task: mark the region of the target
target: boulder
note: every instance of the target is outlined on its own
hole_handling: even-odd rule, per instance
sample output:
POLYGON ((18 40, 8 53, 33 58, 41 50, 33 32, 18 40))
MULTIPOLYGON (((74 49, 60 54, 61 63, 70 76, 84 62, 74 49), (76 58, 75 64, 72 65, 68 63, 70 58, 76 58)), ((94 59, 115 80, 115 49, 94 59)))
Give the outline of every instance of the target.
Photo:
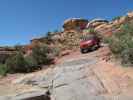
POLYGON ((122 24, 126 22, 127 21, 127 17, 125 16, 121 17, 119 20, 119 24, 122 24))
POLYGON ((77 30, 84 29, 88 23, 88 20, 80 18, 71 18, 73 19, 68 19, 64 21, 63 27, 65 31, 73 30, 77 30))
POLYGON ((113 26, 114 25, 110 24, 105 23, 105 24, 100 25, 96 27, 95 28, 96 31, 100 34, 104 36, 111 36, 113 32, 113 26))
POLYGON ((119 19, 117 19, 111 22, 108 22, 103 20, 103 23, 102 20, 98 20, 99 21, 100 21, 102 22, 97 22, 97 20, 95 20, 90 22, 90 24, 89 25, 93 27, 94 27, 95 30, 99 33, 105 36, 110 36, 114 33, 118 32, 120 29, 120 27, 122 24, 130 21, 129 17, 125 16, 123 16, 119 19), (100 23, 102 24, 99 24, 100 23))
POLYGON ((94 28, 102 24, 105 24, 106 22, 106 24, 110 22, 104 19, 94 19, 88 23, 86 27, 87 28, 94 27, 94 28))
POLYGON ((100 25, 96 27, 95 26, 95 30, 100 30, 98 29, 104 28, 108 26, 107 24, 104 24, 100 25))
POLYGON ((116 26, 119 25, 123 24, 129 21, 131 19, 127 16, 124 16, 120 17, 120 18, 113 21, 112 24, 116 26))
POLYGON ((127 15, 129 18, 133 18, 133 11, 129 12, 128 11, 127 15))
POLYGON ((91 24, 93 25, 91 26, 96 27, 100 25, 107 24, 104 22, 96 22, 91 24))
POLYGON ((52 36, 51 40, 52 39, 54 41, 59 41, 61 37, 58 33, 57 35, 52 36))

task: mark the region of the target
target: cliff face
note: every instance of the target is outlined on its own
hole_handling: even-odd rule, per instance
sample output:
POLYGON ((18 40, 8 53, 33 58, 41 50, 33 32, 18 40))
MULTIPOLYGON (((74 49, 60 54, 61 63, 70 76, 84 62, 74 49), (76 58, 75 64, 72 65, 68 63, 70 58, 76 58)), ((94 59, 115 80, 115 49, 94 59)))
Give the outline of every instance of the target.
POLYGON ((15 54, 16 53, 16 49, 11 47, 0 47, 0 63, 4 63, 9 56, 10 58, 10 56, 15 54))

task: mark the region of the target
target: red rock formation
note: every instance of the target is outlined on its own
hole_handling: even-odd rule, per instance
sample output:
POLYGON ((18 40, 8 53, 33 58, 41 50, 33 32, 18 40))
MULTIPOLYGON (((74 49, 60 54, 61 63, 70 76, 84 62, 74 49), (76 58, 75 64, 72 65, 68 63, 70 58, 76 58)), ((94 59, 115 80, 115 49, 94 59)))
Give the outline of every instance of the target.
POLYGON ((71 18, 73 19, 68 19, 65 21, 64 22, 63 27, 65 31, 74 30, 81 30, 85 28, 88 23, 88 20, 79 18, 71 18))

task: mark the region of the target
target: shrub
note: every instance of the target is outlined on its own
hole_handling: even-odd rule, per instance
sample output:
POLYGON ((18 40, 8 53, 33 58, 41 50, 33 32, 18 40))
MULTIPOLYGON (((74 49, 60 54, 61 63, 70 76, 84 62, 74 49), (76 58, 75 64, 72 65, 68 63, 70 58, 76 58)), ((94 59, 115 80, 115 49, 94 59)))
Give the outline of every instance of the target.
POLYGON ((131 48, 127 49, 123 50, 123 51, 121 55, 122 60, 122 64, 127 65, 132 65, 133 63, 133 48, 131 48))
POLYGON ((121 16, 117 16, 113 18, 112 21, 118 20, 122 17, 121 16))
POLYGON ((52 59, 47 55, 50 54, 51 50, 47 45, 42 45, 40 46, 35 46, 32 51, 32 55, 35 60, 36 60, 38 65, 46 64, 50 64, 52 59))
POLYGON ((108 37, 108 41, 105 41, 109 43, 109 46, 111 50, 114 55, 121 58, 122 60, 122 64, 133 64, 133 26, 132 28, 133 24, 132 23, 128 23, 121 26, 121 31, 114 34, 109 38, 108 37))
POLYGON ((0 64, 0 75, 5 76, 7 74, 8 70, 7 66, 4 64, 0 64))
POLYGON ((53 32, 53 33, 57 33, 61 31, 57 29, 56 28, 53 32))
POLYGON ((59 56, 60 52, 61 52, 60 48, 56 47, 52 47, 54 48, 51 48, 51 52, 53 56, 54 57, 59 56))
POLYGON ((8 72, 12 73, 21 72, 28 72, 28 66, 26 65, 28 65, 24 58, 22 53, 20 52, 17 53, 17 54, 7 59, 6 64, 8 68, 8 72))
POLYGON ((84 29, 84 33, 88 33, 97 34, 97 32, 93 29, 95 28, 87 28, 89 29, 84 29))
POLYGON ((52 41, 51 36, 52 38, 52 32, 47 32, 46 34, 46 38, 48 42, 52 41))
POLYGON ((31 56, 27 56, 26 55, 25 60, 27 64, 27 72, 31 72, 40 68, 37 64, 37 61, 31 56))
POLYGON ((13 47, 18 51, 21 51, 22 50, 22 46, 18 44, 13 47))
POLYGON ((35 70, 41 68, 37 65, 37 61, 31 56, 26 56, 25 58, 21 52, 18 52, 17 54, 11 57, 6 60, 6 65, 9 73, 24 73, 31 72, 35 70))
POLYGON ((7 59, 11 56, 7 54, 1 54, 0 57, 0 63, 3 64, 5 63, 6 59, 7 59))
POLYGON ((22 51, 18 51, 15 55, 13 55, 7 59, 5 64, 3 68, 3 65, 0 69, 0 73, 4 74, 4 73, 8 71, 10 73, 20 73, 31 72, 42 67, 39 66, 46 64, 51 64, 54 59, 54 57, 59 55, 59 49, 55 48, 56 47, 50 48, 46 45, 37 45, 39 46, 35 46, 32 51, 32 54, 28 56, 25 56, 24 58, 24 53, 23 55, 22 51), (7 69, 9 70, 6 70, 7 69))
POLYGON ((37 66, 37 63, 35 59, 31 56, 27 56, 26 55, 25 60, 29 66, 37 66))

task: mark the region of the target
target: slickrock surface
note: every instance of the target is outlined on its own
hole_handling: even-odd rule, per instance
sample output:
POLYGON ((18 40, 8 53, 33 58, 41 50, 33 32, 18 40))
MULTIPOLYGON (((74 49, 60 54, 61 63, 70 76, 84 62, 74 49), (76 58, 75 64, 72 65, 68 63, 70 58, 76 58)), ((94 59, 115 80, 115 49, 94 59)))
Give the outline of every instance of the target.
POLYGON ((110 62, 102 61, 104 60, 99 59, 98 55, 102 55, 102 51, 105 56, 105 53, 102 48, 97 51, 91 52, 83 55, 78 52, 76 52, 61 59, 60 58, 61 61, 55 66, 46 70, 44 70, 30 74, 25 75, 17 79, 11 81, 14 86, 14 88, 18 89, 17 86, 22 86, 23 88, 19 89, 22 91, 18 91, 13 94, 14 91, 10 94, 3 96, 3 95, 5 95, 0 93, 2 99, 0 99, 1 100, 48 100, 44 98, 48 97, 47 96, 46 92, 49 91, 50 93, 51 100, 132 100, 133 98, 132 94, 133 88, 133 78, 121 67, 117 66, 110 62), (26 86, 29 86, 29 88, 22 89, 26 86), (42 98, 40 99, 36 99, 38 97, 42 98), (35 99, 28 99, 30 98, 35 98, 35 99))

